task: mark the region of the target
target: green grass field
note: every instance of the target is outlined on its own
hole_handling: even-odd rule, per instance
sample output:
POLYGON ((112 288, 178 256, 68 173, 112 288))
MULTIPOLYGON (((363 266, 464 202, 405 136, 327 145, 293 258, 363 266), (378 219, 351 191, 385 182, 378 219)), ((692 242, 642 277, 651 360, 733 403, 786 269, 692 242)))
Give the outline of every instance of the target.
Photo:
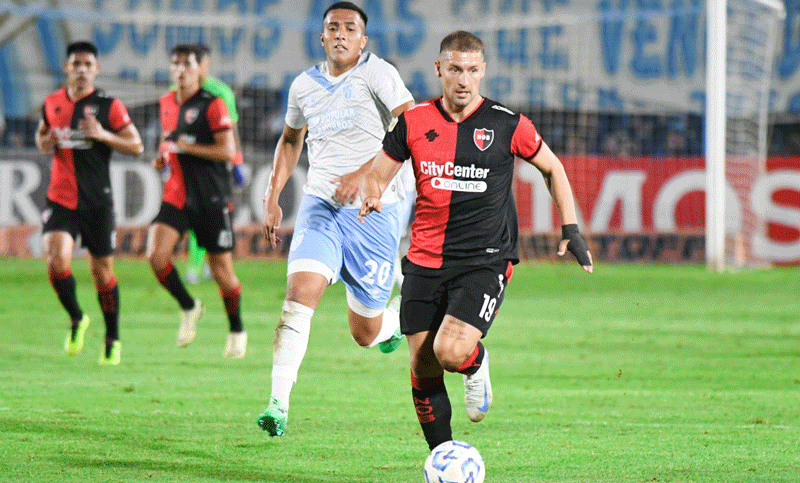
MULTIPOLYGON (((360 348, 349 337, 345 316, 345 296, 341 283, 330 288, 313 319, 310 346, 293 395, 287 436, 269 439, 254 423, 268 397, 272 334, 284 294, 284 262, 238 261, 235 267, 244 284, 243 313, 251 342, 246 360, 226 360, 221 356, 227 331, 222 302, 212 281, 190 288, 208 306, 195 342, 185 350, 174 347, 178 306, 158 284, 143 260, 119 260, 116 266, 121 291, 123 364, 114 368, 97 365, 103 333, 102 317, 83 259, 74 263, 81 305, 92 319, 85 351, 71 358, 61 352, 67 319, 47 281, 43 260, 2 260, 0 272, 2 335, 0 342, 0 480, 40 482, 197 482, 420 483, 427 450, 411 402, 406 345, 390 355, 360 348)), ((696 266, 599 266, 591 277, 572 264, 540 265, 518 265, 500 314, 488 336, 495 399, 492 411, 480 425, 466 420, 460 375, 446 377, 452 403, 454 436, 476 445, 487 462, 487 482, 800 482, 800 272, 796 270, 753 271, 734 274, 711 274, 696 266)))

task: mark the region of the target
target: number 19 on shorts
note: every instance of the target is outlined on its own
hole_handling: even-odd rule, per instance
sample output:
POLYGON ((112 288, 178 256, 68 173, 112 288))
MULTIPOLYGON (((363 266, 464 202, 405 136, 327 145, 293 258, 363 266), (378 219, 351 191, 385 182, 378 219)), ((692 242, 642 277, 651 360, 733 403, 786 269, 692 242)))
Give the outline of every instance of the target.
POLYGON ((484 301, 481 309, 479 315, 479 317, 484 319, 485 321, 490 322, 492 317, 494 313, 497 302, 497 297, 491 297, 487 294, 483 294, 484 301))

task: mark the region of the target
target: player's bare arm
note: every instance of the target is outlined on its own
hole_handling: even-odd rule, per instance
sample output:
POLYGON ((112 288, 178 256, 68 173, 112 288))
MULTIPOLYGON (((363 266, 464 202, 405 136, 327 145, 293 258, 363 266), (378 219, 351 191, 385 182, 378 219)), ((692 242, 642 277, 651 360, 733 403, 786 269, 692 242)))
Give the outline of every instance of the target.
POLYGON ((277 245, 278 238, 275 230, 280 227, 282 219, 282 211, 278 202, 280 194, 299 160, 307 127, 296 129, 284 124, 284 130, 277 144, 273 162, 273 168, 270 178, 268 187, 263 200, 264 215, 263 228, 265 236, 274 249, 277 245))
MULTIPOLYGON (((365 177, 372 165, 375 158, 373 158, 362 165, 358 170, 336 178, 330 182, 338 184, 334 197, 337 202, 344 204, 353 202, 359 194, 365 177)), ((404 103, 392 110, 392 114, 395 118, 415 105, 414 101, 409 101, 404 103)))
POLYGON ((414 101, 409 101, 405 103, 404 103, 392 110, 392 114, 395 118, 399 117, 402 113, 411 108, 414 107, 415 103, 414 101))
POLYGON ((335 178, 331 180, 331 183, 338 184, 337 188, 334 194, 334 198, 338 203, 345 204, 353 202, 357 197, 362 185, 364 179, 371 166, 373 160, 371 159, 365 163, 357 170, 335 178))
POLYGON ((44 121, 45 120, 40 120, 35 136, 35 142, 37 147, 41 153, 46 154, 52 153, 56 145, 56 138, 54 133, 44 121))
POLYGON ((122 153, 137 156, 143 153, 143 145, 138 131, 133 124, 129 124, 116 133, 106 130, 96 118, 94 115, 89 115, 79 121, 78 128, 86 139, 93 139, 108 145, 114 149, 122 153))
POLYGON ((234 159, 236 150, 233 129, 225 129, 214 133, 214 144, 200 144, 188 142, 184 136, 179 135, 175 142, 177 149, 184 153, 214 161, 228 163, 232 163, 234 159))
MULTIPOLYGON (((540 150, 529 162, 539 169, 544 177, 560 216, 563 226, 577 226, 577 217, 571 187, 562 163, 543 140, 540 150)), ((585 258, 582 253, 575 255, 585 272, 593 273, 593 268, 591 254, 587 248, 585 258)), ((563 236, 559 246, 558 256, 562 256, 566 253, 570 240, 567 236, 563 236)), ((582 238, 579 243, 581 247, 579 251, 583 252, 584 245, 582 238)), ((581 236, 576 233, 577 237, 581 236)))
POLYGON ((381 196, 388 185, 401 168, 402 164, 389 157, 381 150, 375 158, 363 184, 362 193, 362 206, 358 215, 359 221, 364 222, 364 217, 375 211, 380 213, 382 209, 381 196))
POLYGON ((168 163, 169 152, 173 149, 174 142, 166 139, 170 137, 171 133, 162 132, 160 136, 158 151, 152 162, 153 167, 158 171, 162 171, 168 163))

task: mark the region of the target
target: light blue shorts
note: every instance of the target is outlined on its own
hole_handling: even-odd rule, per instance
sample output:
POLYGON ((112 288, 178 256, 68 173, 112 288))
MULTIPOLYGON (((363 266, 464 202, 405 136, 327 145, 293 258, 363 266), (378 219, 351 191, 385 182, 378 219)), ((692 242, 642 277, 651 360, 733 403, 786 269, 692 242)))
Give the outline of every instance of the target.
POLYGON ((304 195, 297 216, 288 258, 288 274, 306 271, 320 273, 328 278, 330 284, 341 278, 351 295, 369 309, 384 309, 392 289, 395 260, 399 243, 399 208, 397 204, 382 205, 382 213, 374 212, 367 216, 363 224, 357 219, 358 209, 347 209, 335 206, 315 196, 304 195))

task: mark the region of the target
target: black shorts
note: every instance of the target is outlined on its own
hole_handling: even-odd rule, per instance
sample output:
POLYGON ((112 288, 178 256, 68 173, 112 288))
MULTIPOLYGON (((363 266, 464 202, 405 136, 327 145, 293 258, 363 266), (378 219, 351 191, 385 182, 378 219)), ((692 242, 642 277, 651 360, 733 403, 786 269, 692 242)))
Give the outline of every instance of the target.
POLYGON ((115 229, 115 217, 113 207, 109 205, 87 209, 73 210, 53 201, 47 199, 45 208, 42 213, 43 227, 43 233, 54 231, 64 231, 69 233, 75 241, 80 234, 81 245, 87 248, 90 254, 95 257, 104 257, 112 255, 116 244, 115 229))
POLYGON ((413 263, 403 259, 404 277, 401 292, 401 303, 400 320, 402 333, 408 335, 424 331, 437 331, 446 314, 472 325, 486 335, 504 299, 506 285, 510 279, 513 267, 510 262, 504 261, 490 265, 469 267, 461 267, 443 270, 427 269, 414 265, 412 270, 406 270, 413 263))
POLYGON ((160 222, 177 230, 181 235, 190 229, 194 231, 199 246, 204 248, 210 253, 222 253, 233 250, 235 240, 232 225, 232 205, 231 201, 219 202, 209 202, 199 207, 186 207, 180 209, 169 203, 162 201, 160 210, 153 223, 160 222))

